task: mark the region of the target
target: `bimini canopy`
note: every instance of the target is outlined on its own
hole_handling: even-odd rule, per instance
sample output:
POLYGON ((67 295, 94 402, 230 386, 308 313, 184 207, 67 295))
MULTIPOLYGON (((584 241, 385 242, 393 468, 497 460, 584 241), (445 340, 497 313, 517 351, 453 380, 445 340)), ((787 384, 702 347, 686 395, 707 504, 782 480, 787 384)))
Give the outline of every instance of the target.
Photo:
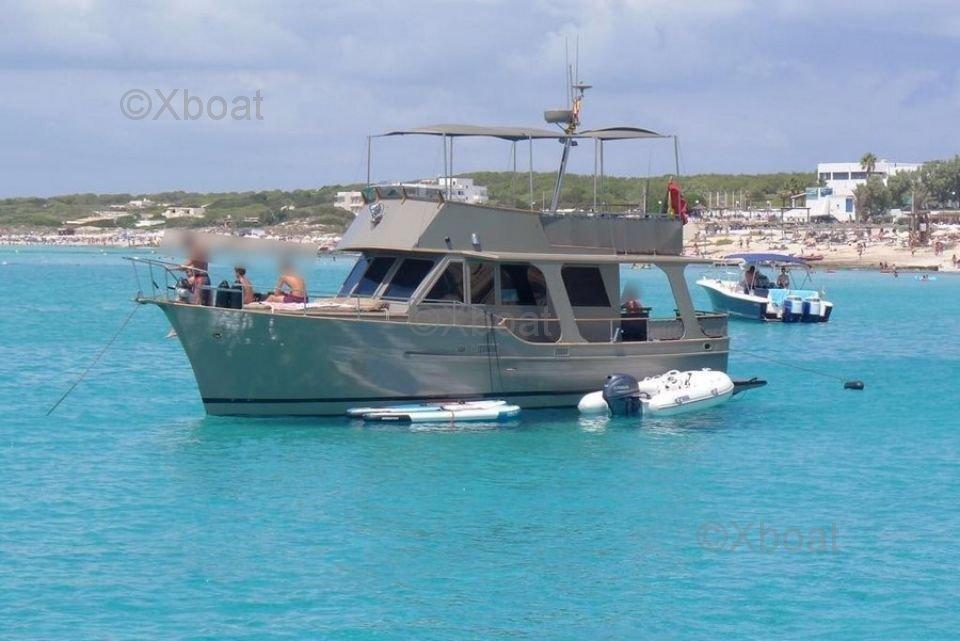
POLYGON ((736 253, 725 256, 725 259, 734 260, 741 260, 748 264, 774 263, 787 264, 794 264, 806 266, 807 264, 805 260, 795 256, 773 253, 736 253))
POLYGON ((601 141, 660 138, 670 138, 651 130, 635 127, 614 127, 586 130, 569 135, 562 131, 528 127, 486 126, 459 124, 440 124, 386 132, 376 137, 411 135, 423 135, 457 137, 490 137, 513 141, 533 139, 562 139, 566 138, 585 139, 596 139, 601 141))
POLYGON ((412 135, 423 135, 457 137, 490 137, 513 141, 532 139, 559 139, 566 136, 562 131, 525 127, 485 126, 458 124, 439 124, 387 132, 377 137, 412 135))
POLYGON ((602 141, 613 140, 644 139, 649 138, 668 138, 672 136, 660 134, 651 130, 635 127, 608 127, 604 128, 581 131, 574 135, 574 137, 583 138, 594 138, 602 141))

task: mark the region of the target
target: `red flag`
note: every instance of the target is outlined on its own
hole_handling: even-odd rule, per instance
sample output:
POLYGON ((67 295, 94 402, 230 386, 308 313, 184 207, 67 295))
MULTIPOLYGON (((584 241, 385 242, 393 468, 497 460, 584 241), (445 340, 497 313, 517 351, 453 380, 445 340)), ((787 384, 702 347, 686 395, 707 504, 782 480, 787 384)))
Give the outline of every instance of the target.
POLYGON ((682 224, 686 224, 688 218, 687 211, 687 204, 682 195, 682 191, 678 182, 671 178, 668 183, 668 193, 667 198, 669 205, 669 210, 671 214, 680 216, 682 224))

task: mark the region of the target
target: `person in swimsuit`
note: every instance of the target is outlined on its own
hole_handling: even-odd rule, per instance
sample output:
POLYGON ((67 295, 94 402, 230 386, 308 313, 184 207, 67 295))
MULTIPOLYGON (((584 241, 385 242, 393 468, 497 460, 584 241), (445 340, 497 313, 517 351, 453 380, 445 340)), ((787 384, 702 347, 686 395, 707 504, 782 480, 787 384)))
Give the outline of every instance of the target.
POLYGON ((241 287, 242 295, 242 304, 245 305, 252 303, 255 299, 253 286, 249 279, 246 276, 246 269, 241 266, 235 266, 235 283, 241 287))
POLYGON ((203 305, 207 304, 208 294, 204 287, 209 284, 209 275, 208 270, 209 264, 205 254, 199 245, 194 245, 190 248, 188 261, 179 267, 186 273, 188 283, 190 290, 190 304, 196 304, 203 305))
POLYGON ((281 267, 281 273, 273 294, 267 297, 266 302, 299 303, 304 303, 308 302, 305 283, 304 279, 298 275, 290 263, 284 263, 281 267))
POLYGON ((741 283, 743 290, 745 294, 750 294, 756 285, 756 277, 757 273, 755 265, 750 265, 744 275, 744 277, 741 283))
POLYGON ((790 284, 790 279, 785 267, 782 267, 779 275, 777 281, 777 287, 782 289, 789 288, 790 284))

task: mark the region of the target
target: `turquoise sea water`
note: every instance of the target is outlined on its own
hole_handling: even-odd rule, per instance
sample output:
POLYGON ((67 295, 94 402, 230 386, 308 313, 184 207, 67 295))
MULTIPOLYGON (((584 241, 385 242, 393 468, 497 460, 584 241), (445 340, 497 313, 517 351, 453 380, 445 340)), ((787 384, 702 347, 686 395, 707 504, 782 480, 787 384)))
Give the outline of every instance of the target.
MULTIPOLYGON (((0 637, 23 639, 481 639, 956 638, 958 630, 960 494, 958 377, 960 372, 960 277, 925 283, 873 273, 818 274, 837 310, 827 326, 785 326, 732 322, 731 373, 766 377, 771 385, 717 409, 666 421, 581 421, 574 411, 528 411, 514 424, 461 430, 361 426, 338 420, 206 418, 186 359, 158 309, 142 308, 100 363, 51 418, 42 415, 111 336, 131 307, 134 282, 120 251, 0 248, 0 476, 0 637), (777 358, 867 383, 864 392, 842 391, 840 383, 757 359, 737 348, 775 354, 777 358)), ((333 287, 350 265, 318 262, 310 289, 333 287)))

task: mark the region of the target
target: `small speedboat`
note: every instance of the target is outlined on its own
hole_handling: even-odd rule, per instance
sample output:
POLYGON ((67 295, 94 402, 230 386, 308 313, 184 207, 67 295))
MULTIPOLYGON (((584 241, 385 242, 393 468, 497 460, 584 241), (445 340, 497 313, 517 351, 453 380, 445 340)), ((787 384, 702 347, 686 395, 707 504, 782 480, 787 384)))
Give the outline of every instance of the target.
POLYGON ((833 308, 833 303, 824 299, 822 290, 809 288, 810 268, 804 259, 789 255, 765 253, 745 253, 728 255, 725 260, 736 260, 740 269, 736 275, 722 274, 709 274, 698 280, 697 284, 705 290, 711 301, 714 311, 725 312, 735 317, 766 321, 821 323, 829 321, 833 308), (779 276, 774 274, 772 278, 761 271, 761 267, 780 268, 779 276), (803 278, 798 287, 793 281, 796 270, 803 270, 803 278))
POLYGON ((724 372, 706 369, 691 371, 671 371, 659 376, 646 378, 640 381, 630 375, 618 374, 608 376, 602 390, 586 394, 577 405, 580 412, 587 415, 638 415, 669 416, 712 407, 725 402, 735 393, 735 382, 724 372))
POLYGON ((353 418, 360 418, 366 421, 411 423, 436 422, 483 421, 498 420, 515 417, 520 413, 520 406, 507 404, 504 400, 483 400, 479 401, 450 401, 431 403, 411 404, 383 407, 361 407, 348 409, 347 415, 353 418))

